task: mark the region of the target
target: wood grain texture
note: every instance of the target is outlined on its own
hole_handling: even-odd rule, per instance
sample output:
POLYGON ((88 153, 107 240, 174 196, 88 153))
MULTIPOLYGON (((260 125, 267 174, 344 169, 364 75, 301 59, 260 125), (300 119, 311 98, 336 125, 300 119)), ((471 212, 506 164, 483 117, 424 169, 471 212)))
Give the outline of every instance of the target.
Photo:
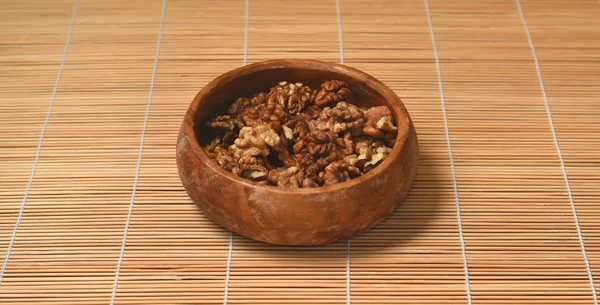
MULTIPOLYGON (((515 0, 453 1, 429 0, 437 42, 463 223, 473 304, 595 304, 531 49, 515 0)), ((133 187, 161 17, 162 1, 81 0, 74 32, 24 214, 0 289, 0 304, 109 304, 133 187)), ((346 244, 342 242, 317 248, 267 246, 235 235, 227 304, 468 304, 452 179, 435 59, 425 6, 423 0, 375 1, 340 0, 345 63, 380 78, 402 98, 419 132, 421 160, 419 175, 405 205, 379 226, 351 242, 350 300, 346 300, 346 244)), ((116 304, 224 304, 230 234, 215 225, 195 207, 180 184, 175 161, 175 144, 182 117, 193 96, 214 77, 244 64, 246 1, 203 1, 169 0, 135 203, 116 296, 116 304)), ((600 158, 600 81, 600 3, 595 0, 520 0, 530 30, 596 286, 600 289, 600 158)), ((36 155, 37 144, 50 102, 73 14, 75 0, 3 0, 0 19, 0 264, 4 260, 36 155)), ((340 62, 336 1, 288 2, 249 0, 248 63, 277 58, 309 58, 340 62)))

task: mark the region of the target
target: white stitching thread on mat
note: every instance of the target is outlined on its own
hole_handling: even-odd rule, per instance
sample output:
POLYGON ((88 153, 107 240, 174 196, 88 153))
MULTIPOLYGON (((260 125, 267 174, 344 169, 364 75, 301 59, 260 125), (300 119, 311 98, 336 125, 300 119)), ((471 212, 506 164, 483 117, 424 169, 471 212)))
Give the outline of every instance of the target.
POLYGON ((248 53, 249 33, 249 16, 250 0, 246 0, 245 22, 245 33, 244 52, 244 65, 247 65, 248 57, 248 53))
POLYGON ((538 59, 527 22, 521 6, 520 0, 516 0, 516 2, 520 16, 526 32, 530 48, 532 52, 538 77, 540 84, 551 129, 556 149, 560 162, 572 211, 578 235, 579 240, 589 279, 593 295, 594 304, 598 305, 598 299, 590 264, 586 251, 581 228, 579 222, 578 217, 571 190, 565 165, 560 148, 553 121, 548 99, 546 94, 545 87, 538 59))
POLYGON ((343 29, 341 20, 341 16, 340 1, 336 0, 336 5, 337 17, 339 33, 340 54, 340 60, 341 64, 344 64, 344 52, 343 33, 343 29))
MULTIPOLYGON (((229 241, 229 248, 227 264, 225 283, 225 287, 223 304, 226 305, 228 304, 229 290, 229 286, 231 271, 232 257, 233 253, 234 237, 233 232, 230 232, 229 241)), ((247 66, 248 58, 248 54, 249 32, 249 14, 250 0, 246 0, 245 17, 245 36, 244 45, 243 64, 247 66)))
POLYGON ((70 43, 71 40, 79 6, 79 0, 77 0, 74 7, 74 11, 65 46, 53 91, 50 104, 48 110, 38 143, 37 150, 29 180, 25 192, 24 196, 10 242, 8 247, 3 265, 0 274, 0 285, 1 285, 16 238, 17 232, 23 216, 26 203, 32 185, 40 155, 45 133, 51 114, 57 93, 57 91, 62 73, 66 60, 70 43))
POLYGON ((229 248, 227 264, 225 283, 224 299, 223 304, 226 305, 228 304, 229 284, 230 280, 231 267, 233 250, 233 245, 234 239, 233 232, 230 232, 229 241, 229 248))
POLYGON ((440 63, 434 29, 431 15, 428 0, 424 0, 428 19, 436 64, 440 91, 440 96, 443 114, 446 138, 448 149, 451 169, 453 182, 454 191, 458 224, 464 268, 465 278, 465 284, 468 302, 469 305, 472 305, 472 300, 466 251, 465 241, 463 232, 462 219, 460 209, 460 205, 455 168, 453 157, 449 132, 443 85, 440 63))
MULTIPOLYGON (((350 254, 351 244, 350 238, 348 238, 346 245, 346 287, 347 301, 347 305, 351 305, 351 258, 350 254)), ((339 31, 340 59, 341 64, 344 64, 344 52, 343 33, 343 29, 342 25, 341 16, 340 1, 336 0, 336 8, 338 27, 339 31)))
POLYGON ((124 230, 119 260, 117 266, 110 304, 114 305, 119 281, 120 273, 125 251, 128 233, 130 225, 135 199, 143 154, 143 150, 150 111, 153 93, 161 46, 165 16, 167 5, 167 0, 163 0, 162 11, 158 37, 155 57, 147 105, 143 127, 141 135, 140 146, 136 171, 127 218, 124 230))

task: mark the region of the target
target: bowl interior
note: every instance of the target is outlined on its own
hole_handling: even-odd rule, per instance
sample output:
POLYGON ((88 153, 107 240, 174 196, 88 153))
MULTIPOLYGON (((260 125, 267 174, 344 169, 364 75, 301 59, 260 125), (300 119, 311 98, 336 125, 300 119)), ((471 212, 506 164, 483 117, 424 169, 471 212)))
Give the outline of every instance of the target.
POLYGON ((379 176, 386 171, 389 166, 400 158, 409 132, 413 132, 411 119, 400 99, 392 90, 376 79, 365 73, 349 67, 333 63, 314 60, 287 59, 260 62, 235 69, 216 78, 204 87, 196 96, 188 109, 183 122, 182 131, 187 137, 195 155, 206 168, 204 170, 212 171, 234 183, 254 188, 267 188, 270 192, 285 194, 323 194, 351 188, 379 176), (282 81, 301 82, 314 89, 318 88, 322 82, 334 79, 341 80, 348 83, 353 93, 353 104, 366 107, 386 105, 390 108, 398 127, 398 131, 396 141, 388 157, 380 164, 366 174, 342 183, 316 188, 308 188, 290 189, 267 185, 257 185, 246 179, 237 176, 225 170, 209 159, 201 147, 210 141, 213 135, 212 131, 206 126, 206 121, 217 115, 225 113, 226 109, 239 97, 251 97, 258 92, 269 92, 270 88, 282 81))
POLYGON ((204 88, 196 109, 193 122, 196 138, 202 146, 210 141, 212 134, 204 123, 216 115, 224 114, 227 108, 239 97, 249 98, 260 92, 269 92, 270 88, 282 81, 295 82, 300 82, 314 89, 319 88, 320 84, 326 81, 334 79, 347 82, 353 93, 353 104, 366 107, 386 105, 391 107, 394 117, 398 122, 398 110, 402 111, 396 101, 389 101, 389 96, 385 97, 379 87, 384 86, 370 76, 356 70, 339 65, 316 61, 288 61, 280 62, 272 61, 243 67, 227 73, 216 79, 204 88))

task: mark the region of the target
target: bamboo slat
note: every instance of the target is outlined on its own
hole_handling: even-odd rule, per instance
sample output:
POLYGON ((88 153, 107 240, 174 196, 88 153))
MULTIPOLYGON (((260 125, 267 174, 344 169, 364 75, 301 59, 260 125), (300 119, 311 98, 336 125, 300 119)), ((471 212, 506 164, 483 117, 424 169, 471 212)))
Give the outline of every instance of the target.
POLYGON ((288 2, 264 0, 200 1, 168 0, 163 13, 163 0, 139 1, 96 0, 6 1, 0 10, 0 240, 0 304, 570 304, 598 305, 597 290, 600 284, 600 107, 600 2, 591 0, 511 1, 357 0, 288 2), (217 75, 245 64, 273 58, 310 58, 341 62, 360 69, 384 81, 400 96, 410 112, 419 135, 421 157, 420 174, 404 204, 379 226, 359 237, 320 247, 284 247, 267 245, 230 234, 210 221, 192 204, 181 185, 174 158, 176 138, 182 116, 196 92, 217 75), (60 64, 71 31, 66 60, 60 64), (38 155, 38 143, 44 129, 43 142, 38 155), (71 24, 77 3, 75 23, 71 24))

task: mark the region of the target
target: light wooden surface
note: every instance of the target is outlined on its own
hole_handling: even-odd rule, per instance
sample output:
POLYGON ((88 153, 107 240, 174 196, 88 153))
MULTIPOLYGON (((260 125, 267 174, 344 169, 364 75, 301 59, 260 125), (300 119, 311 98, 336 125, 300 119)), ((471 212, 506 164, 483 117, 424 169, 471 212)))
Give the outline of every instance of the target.
POLYGON ((0 304, 134 304, 599 304, 595 294, 600 286, 600 17, 600 2, 595 0, 447 1, 437 0, 339 1, 340 25, 336 1, 195 1, 169 0, 163 13, 163 1, 71 0, 34 1, 2 0, 0 10, 0 263, 3 267, 0 289, 0 304), (186 107, 200 88, 219 74, 248 63, 275 58, 311 58, 347 63, 384 81, 405 101, 419 135, 422 159, 419 176, 404 206, 378 227, 353 240, 316 248, 276 247, 234 236, 230 253, 230 234, 213 224, 191 203, 179 181, 174 155, 177 130, 186 107), (160 53, 155 67, 161 25, 160 53))

